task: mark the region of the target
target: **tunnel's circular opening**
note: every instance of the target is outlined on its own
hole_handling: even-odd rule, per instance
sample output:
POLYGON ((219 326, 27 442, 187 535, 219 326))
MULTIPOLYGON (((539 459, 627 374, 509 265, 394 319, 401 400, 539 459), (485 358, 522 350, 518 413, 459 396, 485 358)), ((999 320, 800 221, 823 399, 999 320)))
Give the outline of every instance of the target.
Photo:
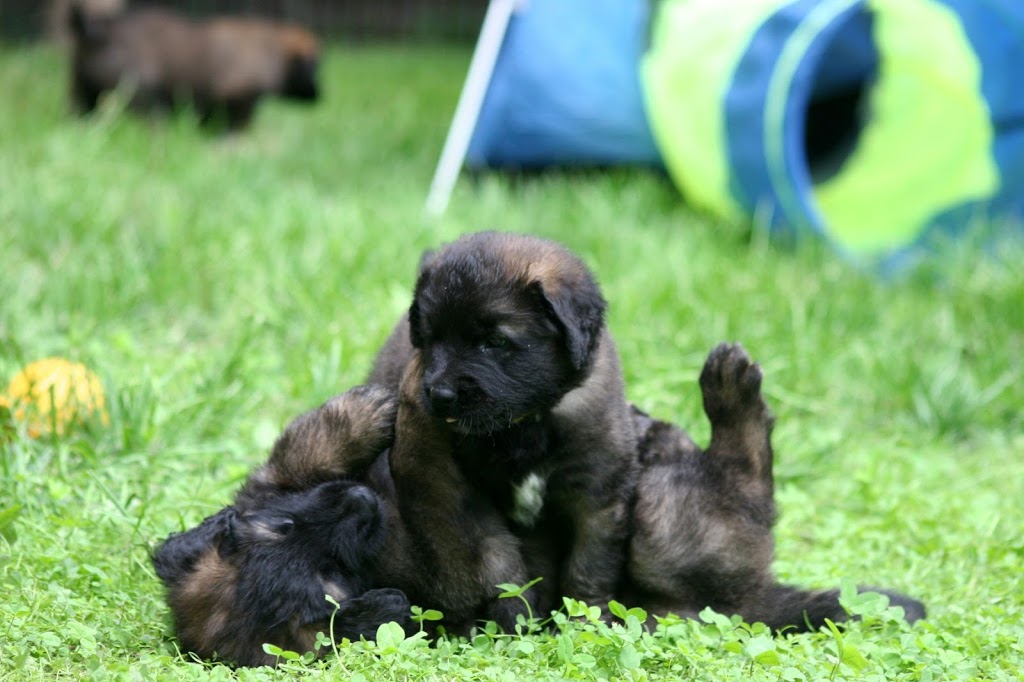
POLYGON ((825 46, 815 69, 803 121, 803 147, 806 164, 812 185, 824 182, 836 175, 853 152, 868 115, 868 100, 871 86, 877 75, 879 58, 872 36, 872 14, 863 7, 848 15, 825 46))

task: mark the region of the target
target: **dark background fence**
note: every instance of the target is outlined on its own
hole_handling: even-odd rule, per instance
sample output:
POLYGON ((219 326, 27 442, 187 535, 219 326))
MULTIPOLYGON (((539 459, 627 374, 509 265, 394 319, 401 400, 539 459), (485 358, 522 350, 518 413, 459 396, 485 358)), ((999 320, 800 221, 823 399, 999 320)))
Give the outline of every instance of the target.
MULTIPOLYGON (((162 0, 128 3, 129 7, 154 6, 169 7, 194 16, 206 16, 214 14, 251 14, 294 21, 312 28, 324 38, 360 41, 384 40, 472 42, 477 34, 487 4, 486 0, 162 0)), ((0 39, 7 41, 27 41, 46 37, 53 27, 54 2, 61 3, 67 0, 0 0, 0 39)))

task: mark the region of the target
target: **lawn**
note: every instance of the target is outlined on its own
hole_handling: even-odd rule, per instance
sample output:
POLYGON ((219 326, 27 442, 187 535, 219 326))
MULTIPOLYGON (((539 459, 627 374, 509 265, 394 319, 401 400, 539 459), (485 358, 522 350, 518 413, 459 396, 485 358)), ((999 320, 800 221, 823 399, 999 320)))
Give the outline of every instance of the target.
POLYGON ((836 630, 781 638, 707 614, 705 622, 668 621, 657 634, 581 621, 564 622, 555 635, 481 634, 432 646, 385 632, 377 645, 345 644, 323 662, 239 672, 238 679, 317 677, 336 679, 836 679, 1017 679, 1024 666, 1024 411, 1024 250, 1007 245, 984 257, 967 248, 953 249, 917 271, 884 279, 845 263, 811 239, 794 246, 774 244, 748 226, 718 222, 691 211, 663 178, 645 171, 462 179, 446 217, 426 220, 422 203, 469 56, 464 48, 334 47, 325 62, 326 101, 309 111, 273 102, 260 110, 251 133, 225 141, 202 135, 187 116, 155 123, 125 117, 113 103, 89 122, 67 116, 63 63, 47 48, 0 51, 0 321, 0 383, 29 361, 55 354, 84 362, 102 377, 111 423, 38 440, 17 431, 0 441, 0 679, 227 679, 229 668, 196 664, 177 654, 161 587, 147 559, 152 543, 222 507, 289 418, 362 381, 378 345, 407 304, 420 252, 465 232, 489 227, 531 232, 561 240, 583 255, 603 282, 632 400, 659 417, 679 421, 701 442, 708 436, 695 380, 708 350, 720 340, 740 340, 764 366, 766 392, 776 415, 777 573, 800 585, 875 584, 905 591, 927 602, 929 619, 910 628, 870 605, 865 620, 836 630))

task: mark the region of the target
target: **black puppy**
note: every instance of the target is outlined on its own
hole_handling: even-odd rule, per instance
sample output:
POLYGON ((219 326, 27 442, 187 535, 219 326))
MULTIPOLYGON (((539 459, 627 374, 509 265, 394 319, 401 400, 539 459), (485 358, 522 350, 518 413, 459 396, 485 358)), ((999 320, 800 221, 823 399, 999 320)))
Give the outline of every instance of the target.
POLYGON ((392 572, 411 570, 404 566, 404 534, 400 528, 391 529, 396 513, 367 485, 377 485, 386 492, 390 484, 386 458, 377 457, 390 444, 395 402, 388 391, 366 387, 355 389, 294 420, 278 440, 268 463, 254 472, 236 498, 236 502, 189 531, 171 536, 158 547, 152 559, 157 573, 168 589, 168 598, 181 647, 206 659, 215 656, 242 666, 273 664, 276 659, 262 651, 264 642, 297 652, 312 651, 318 632, 328 633, 332 616, 334 637, 372 638, 381 623, 395 621, 410 629, 410 601, 401 590, 375 586, 398 584, 392 572), (342 606, 337 613, 324 596, 329 595, 342 606), (364 482, 340 478, 357 472, 364 482))
POLYGON ((335 638, 372 639, 379 625, 391 621, 409 626, 410 603, 398 589, 367 589, 384 536, 376 495, 361 485, 337 482, 321 484, 312 490, 281 496, 253 513, 241 514, 232 506, 205 520, 197 529, 168 537, 152 559, 158 575, 165 582, 181 648, 204 658, 217 657, 241 666, 272 665, 277 660, 262 649, 264 642, 297 652, 313 651, 317 632, 332 633, 335 638), (341 605, 336 614, 324 595, 329 595, 341 605))
POLYGON ((631 501, 637 473, 636 439, 616 348, 604 322, 605 302, 593 274, 579 257, 555 242, 527 235, 484 232, 466 235, 423 258, 408 316, 402 319, 379 354, 369 381, 399 388, 400 402, 392 464, 399 504, 432 581, 422 586, 430 601, 456 623, 484 616, 509 629, 526 607, 517 600, 495 600, 500 582, 521 584, 544 572, 554 591, 604 607, 622 580, 631 501), (543 538, 558 536, 543 553, 521 551, 541 525, 543 538))

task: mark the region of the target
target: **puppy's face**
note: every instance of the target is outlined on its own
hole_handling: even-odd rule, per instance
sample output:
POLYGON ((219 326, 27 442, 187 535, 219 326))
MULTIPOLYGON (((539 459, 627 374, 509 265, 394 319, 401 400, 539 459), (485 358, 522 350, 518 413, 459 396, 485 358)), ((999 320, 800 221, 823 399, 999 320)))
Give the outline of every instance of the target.
POLYGON ((320 48, 317 39, 310 33, 298 27, 289 26, 281 29, 281 39, 286 57, 285 73, 280 93, 286 98, 302 102, 314 102, 318 100, 320 91, 317 72, 318 72, 320 48))
POLYGON ((285 622, 310 622, 331 611, 323 596, 327 593, 340 603, 367 590, 372 575, 373 565, 383 545, 386 533, 381 502, 371 489, 353 482, 339 481, 318 485, 310 490, 285 494, 250 509, 226 508, 193 530, 171 536, 160 546, 153 559, 158 575, 176 594, 188 596, 189 604, 231 603, 267 628, 285 622))
POLYGON ((366 589, 366 581, 374 560, 383 545, 385 533, 382 505, 376 493, 363 485, 348 481, 334 481, 321 484, 309 490, 289 493, 263 501, 260 505, 250 508, 241 507, 229 522, 227 531, 219 546, 220 555, 237 567, 249 594, 267 595, 260 600, 269 603, 274 601, 273 593, 295 591, 299 583, 306 583, 310 592, 309 596, 318 607, 326 592, 341 601, 366 589))
POLYGON ((305 491, 284 494, 249 509, 226 508, 194 529, 168 538, 152 558, 158 574, 169 589, 169 600, 183 647, 207 657, 215 653, 242 666, 268 663, 261 646, 265 641, 303 652, 312 648, 317 631, 325 631, 334 608, 324 597, 328 594, 341 605, 334 622, 336 637, 372 637, 379 624, 392 621, 408 624, 410 604, 401 590, 367 589, 385 538, 385 521, 381 501, 371 489, 356 483, 335 480, 305 491))
POLYGON ((320 90, 317 77, 318 65, 318 60, 298 57, 293 57, 287 61, 281 93, 283 97, 300 102, 311 103, 318 101, 320 90))
POLYGON ((603 322, 604 301, 593 277, 580 260, 561 246, 535 237, 490 232, 469 235, 424 258, 409 315, 411 340, 421 355, 420 399, 425 410, 460 433, 487 433, 505 429, 523 420, 544 413, 586 377, 603 322))

